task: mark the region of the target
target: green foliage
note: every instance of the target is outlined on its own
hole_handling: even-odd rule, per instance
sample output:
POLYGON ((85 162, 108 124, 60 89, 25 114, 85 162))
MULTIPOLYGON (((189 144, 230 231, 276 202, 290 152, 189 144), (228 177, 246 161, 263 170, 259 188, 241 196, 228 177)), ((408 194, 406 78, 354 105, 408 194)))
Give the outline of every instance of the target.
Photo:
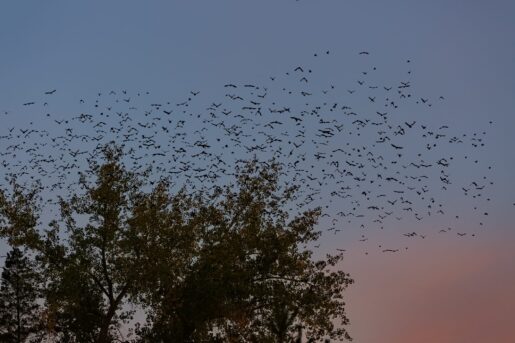
POLYGON ((138 305, 146 311, 146 323, 137 323, 135 342, 292 342, 298 326, 304 326, 307 337, 317 340, 327 337, 335 339, 350 339, 344 327, 348 323, 341 294, 352 281, 348 274, 338 271, 336 265, 343 256, 328 256, 325 260, 315 261, 306 246, 319 238, 320 233, 314 229, 320 214, 319 208, 292 216, 286 209, 294 198, 296 188, 280 186, 280 166, 275 162, 263 163, 253 160, 236 169, 236 184, 217 188, 210 194, 192 195, 185 189, 173 195, 165 179, 149 189, 144 183, 145 174, 137 175, 124 168, 120 149, 108 145, 104 152, 104 162, 90 166, 80 177, 81 190, 61 200, 61 220, 52 222, 45 230, 37 230, 37 191, 22 191, 16 184, 12 196, 0 191, 0 235, 35 252, 45 283, 46 328, 55 341, 105 343, 115 341, 118 329, 132 318, 131 305, 138 305))
MULTIPOLYGON (((195 232, 199 234, 186 268, 179 279, 166 273, 155 273, 159 291, 144 299, 150 307, 151 324, 143 330, 146 341, 200 341, 216 337, 223 341, 246 342, 289 342, 296 326, 300 324, 306 326, 308 336, 319 340, 323 336, 351 339, 343 328, 347 322, 341 293, 352 281, 346 273, 331 270, 342 256, 329 256, 326 261, 311 261, 311 252, 302 247, 318 238, 320 233, 313 229, 321 210, 307 211, 291 219, 285 209, 295 192, 295 188, 280 188, 278 181, 280 170, 278 164, 260 164, 256 161, 251 161, 242 169, 237 170, 237 183, 227 187, 217 195, 210 197, 210 203, 197 204, 196 221, 189 218, 188 232, 195 232), (340 320, 339 327, 335 326, 334 320, 340 320)), ((163 263, 163 271, 174 271, 174 266, 161 259, 159 263, 163 263)))

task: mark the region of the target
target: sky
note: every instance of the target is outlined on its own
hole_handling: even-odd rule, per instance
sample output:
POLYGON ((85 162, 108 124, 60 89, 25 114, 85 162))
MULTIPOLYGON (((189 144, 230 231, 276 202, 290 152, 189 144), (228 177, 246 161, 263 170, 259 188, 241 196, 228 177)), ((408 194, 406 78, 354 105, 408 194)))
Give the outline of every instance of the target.
MULTIPOLYGON (((383 233, 374 241, 387 247, 404 249, 400 254, 385 254, 375 248, 365 255, 353 232, 347 236, 328 233, 322 238, 322 251, 342 247, 349 250, 342 268, 349 271, 356 281, 347 294, 350 333, 356 342, 513 342, 515 337, 509 321, 515 302, 515 266, 513 213, 515 200, 515 183, 512 179, 515 157, 511 150, 515 143, 515 97, 515 20, 515 4, 511 1, 311 1, 307 0, 217 1, 123 1, 62 1, 22 1, 0 3, 0 111, 10 111, 11 115, 1 118, 3 127, 20 125, 40 118, 20 105, 38 98, 45 91, 57 89, 60 114, 77 112, 77 99, 112 89, 149 90, 156 99, 181 99, 193 89, 209 94, 227 83, 266 82, 270 76, 290 71, 298 65, 314 64, 319 72, 319 82, 345 84, 363 65, 358 52, 368 51, 374 64, 385 71, 379 78, 393 77, 406 72, 405 60, 410 59, 418 91, 446 97, 444 102, 434 110, 423 114, 423 120, 434 127, 446 123, 467 133, 488 129, 488 145, 480 156, 485 165, 492 165, 488 222, 480 231, 466 218, 456 225, 456 231, 477 232, 476 239, 462 239, 454 235, 429 235, 426 239, 412 240, 408 244, 397 235, 383 233), (330 51, 330 57, 315 64, 312 54, 330 51)), ((465 178, 479 170, 458 162, 453 174, 465 178)), ((455 193, 446 201, 458 210, 467 201, 455 193)), ((409 221, 391 230, 401 232, 416 231, 409 221)), ((415 229, 424 231, 441 224, 426 220, 415 229)))

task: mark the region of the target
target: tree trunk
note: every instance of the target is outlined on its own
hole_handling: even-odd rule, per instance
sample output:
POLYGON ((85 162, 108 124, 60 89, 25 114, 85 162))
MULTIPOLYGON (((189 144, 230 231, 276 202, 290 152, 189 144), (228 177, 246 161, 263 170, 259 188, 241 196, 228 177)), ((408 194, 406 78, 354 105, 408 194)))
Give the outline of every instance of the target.
POLYGON ((96 343, 110 343, 109 333, 109 329, 112 319, 114 316, 116 311, 117 305, 115 306, 114 304, 110 306, 108 311, 102 324, 100 332, 96 341, 96 343))
POLYGON ((100 332, 96 341, 96 343, 110 343, 111 341, 109 335, 109 328, 113 318, 122 300, 128 292, 130 283, 129 280, 122 289, 121 291, 115 299, 111 299, 108 311, 102 324, 100 332))

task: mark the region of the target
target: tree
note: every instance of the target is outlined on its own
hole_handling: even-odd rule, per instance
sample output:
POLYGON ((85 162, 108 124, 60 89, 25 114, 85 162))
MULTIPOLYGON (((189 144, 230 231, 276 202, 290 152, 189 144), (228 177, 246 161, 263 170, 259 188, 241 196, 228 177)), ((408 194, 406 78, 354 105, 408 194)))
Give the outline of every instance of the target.
MULTIPOLYGON (((195 213, 197 229, 200 235, 181 282, 177 283, 175 277, 166 273, 156 273, 157 289, 147 299, 150 310, 151 324, 144 329, 145 341, 160 342, 174 341, 181 342, 192 342, 217 339, 230 342, 291 342, 297 325, 302 324, 307 330, 307 336, 320 340, 323 336, 351 339, 343 326, 348 323, 342 299, 342 292, 352 281, 348 275, 340 271, 331 270, 341 260, 341 256, 327 256, 327 260, 311 261, 312 253, 304 247, 321 235, 314 227, 320 214, 319 209, 304 212, 291 219, 286 207, 294 196, 297 187, 280 187, 279 182, 280 168, 278 163, 260 163, 254 160, 237 170, 237 183, 217 191, 206 201, 199 205, 195 213), (335 326, 334 320, 339 320, 341 325, 335 326)), ((175 269, 161 260, 163 271, 175 269)), ((155 213, 147 213, 148 218, 155 217, 155 213)))
POLYGON ((14 247, 7 255, 1 276, 0 295, 0 341, 7 343, 18 343, 25 342, 30 338, 34 338, 34 335, 40 331, 40 307, 37 301, 39 296, 38 291, 39 281, 32 262, 22 252, 19 248, 14 247))
POLYGON ((279 184, 281 172, 279 163, 253 160, 236 169, 236 183, 222 187, 215 187, 212 192, 194 193, 184 189, 172 195, 167 179, 148 186, 144 181, 148 174, 131 172, 124 166, 122 150, 114 146, 106 146, 102 163, 91 162, 90 168, 80 175, 80 187, 66 199, 59 199, 61 211, 60 220, 51 222, 46 229, 37 228, 38 222, 37 189, 25 189, 14 182, 12 195, 0 190, 0 236, 33 250, 45 281, 44 292, 47 328, 58 342, 110 343, 117 339, 117 330, 131 318, 130 305, 140 305, 146 310, 147 318, 146 324, 137 325, 138 342, 291 342, 299 325, 304 326, 308 338, 319 340, 325 337, 350 339, 344 327, 348 323, 341 294, 352 281, 348 274, 334 269, 342 256, 330 256, 315 262, 307 246, 318 239, 320 232, 314 229, 321 211, 316 209, 294 214, 287 207, 295 197, 296 187, 279 184))
MULTIPOLYGON (((165 182, 160 183, 148 194, 143 191, 145 174, 137 175, 123 167, 121 148, 110 145, 103 150, 104 162, 92 161, 88 170, 80 175, 79 189, 67 199, 59 199, 61 214, 59 221, 52 221, 44 231, 36 227, 38 223, 38 189, 26 189, 13 181, 13 191, 9 195, 5 190, 0 192, 0 235, 17 244, 24 245, 34 251, 46 282, 44 291, 47 327, 56 342, 70 342, 107 343, 113 341, 119 328, 131 318, 131 312, 126 305, 135 304, 153 282, 155 273, 163 273, 163 263, 155 263, 161 259, 166 259, 168 268, 172 264, 174 276, 179 276, 181 269, 181 261, 185 261, 197 238, 182 217, 194 207, 188 196, 179 194, 174 197, 174 208, 163 216, 148 217, 140 214, 150 198, 156 201, 166 201, 165 182), (160 246, 169 250, 159 250, 160 246)), ((155 205, 157 210, 162 206, 168 206, 167 202, 155 205)))
MULTIPOLYGON (((74 194, 67 200, 61 199, 62 222, 65 226, 68 240, 63 243, 46 238, 50 249, 45 250, 45 256, 58 256, 53 260, 47 258, 47 269, 55 273, 48 294, 48 302, 54 305, 61 341, 103 343, 113 342, 118 330, 126 321, 131 319, 131 311, 126 308, 130 298, 136 299, 140 294, 141 286, 149 272, 151 264, 148 254, 152 250, 148 247, 151 242, 145 231, 135 232, 129 224, 134 216, 135 206, 145 195, 142 189, 143 185, 135 174, 125 169, 121 161, 122 155, 120 148, 108 145, 104 151, 104 163, 100 164, 91 163, 89 170, 81 176, 80 183, 84 194, 74 194)), ((61 232, 58 223, 52 223, 55 232, 61 232)), ((148 230, 152 229, 152 222, 146 223, 148 230)))
MULTIPOLYGON (((137 268, 132 268, 134 254, 133 247, 127 238, 125 220, 130 214, 131 200, 136 194, 139 185, 134 175, 121 167, 119 160, 121 156, 119 150, 108 148, 105 152, 105 163, 101 165, 91 165, 90 175, 97 176, 93 184, 88 183, 86 174, 79 180, 85 194, 73 194, 70 200, 61 200, 62 221, 65 223, 68 240, 65 245, 57 245, 52 248, 65 251, 55 265, 49 264, 51 270, 57 269, 58 274, 51 288, 49 301, 57 301, 58 317, 66 318, 74 314, 74 320, 61 323, 61 330, 66 334, 78 330, 75 335, 85 342, 82 332, 87 328, 91 342, 100 343, 111 342, 113 338, 112 331, 116 329, 127 313, 123 313, 122 308, 137 277, 137 268), (84 317, 79 321, 78 313, 84 317), (82 217, 83 221, 78 221, 77 217, 82 217)), ((58 229, 57 223, 53 226, 58 229)))

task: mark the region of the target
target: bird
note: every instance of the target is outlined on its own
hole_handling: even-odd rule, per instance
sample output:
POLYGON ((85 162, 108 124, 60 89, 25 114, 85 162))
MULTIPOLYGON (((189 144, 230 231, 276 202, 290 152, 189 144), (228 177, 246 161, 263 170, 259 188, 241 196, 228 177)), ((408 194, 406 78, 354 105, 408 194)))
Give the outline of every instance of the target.
MULTIPOLYGON (((29 179, 29 170, 62 179, 61 183, 54 182, 54 192, 65 185, 86 158, 95 159, 103 145, 113 140, 124 143, 128 162, 136 171, 152 164, 153 170, 147 180, 155 183, 163 173, 200 190, 212 189, 219 180, 234 176, 231 166, 241 165, 243 157, 253 154, 258 157, 272 156, 282 163, 282 177, 301 186, 294 200, 299 208, 321 205, 324 220, 336 219, 331 233, 345 234, 337 225, 343 222, 362 230, 387 227, 389 218, 407 221, 415 218, 422 225, 436 214, 452 218, 457 212, 450 206, 444 211, 446 193, 467 189, 461 200, 474 199, 475 213, 481 216, 480 225, 491 216, 488 209, 480 207, 493 180, 476 178, 463 179, 451 170, 453 165, 463 160, 471 164, 470 171, 482 171, 478 149, 485 143, 481 130, 463 137, 458 128, 418 117, 400 117, 401 109, 416 102, 429 104, 432 96, 416 92, 414 81, 377 80, 375 74, 376 66, 369 64, 358 84, 365 87, 353 87, 354 78, 340 87, 329 79, 319 86, 315 64, 324 61, 320 57, 309 70, 303 63, 289 66, 285 72, 259 81, 243 83, 231 82, 221 83, 218 87, 228 93, 206 106, 200 103, 199 91, 186 90, 180 100, 160 99, 144 91, 113 90, 108 93, 98 92, 89 97, 84 94, 77 105, 78 113, 68 117, 43 111, 37 125, 52 127, 47 133, 32 131, 37 126, 0 127, 0 162, 6 171, 29 179), (468 148, 465 160, 461 154, 468 148)), ((31 112, 44 108, 31 101, 31 112)), ((54 107, 60 93, 51 99, 54 107)), ((368 237, 361 237, 360 242, 368 242, 368 237)), ((425 238, 426 234, 418 233, 416 237, 425 238)))

